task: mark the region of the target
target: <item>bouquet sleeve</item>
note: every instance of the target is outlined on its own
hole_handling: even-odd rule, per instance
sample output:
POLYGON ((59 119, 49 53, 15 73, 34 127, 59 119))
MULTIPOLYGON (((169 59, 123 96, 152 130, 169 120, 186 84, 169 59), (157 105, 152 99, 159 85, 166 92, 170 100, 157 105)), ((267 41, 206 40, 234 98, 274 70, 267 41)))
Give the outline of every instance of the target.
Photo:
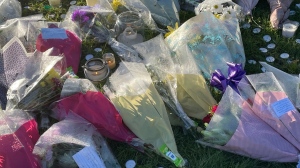
POLYGON ((109 97, 121 115, 126 125, 154 151, 158 154, 166 158, 177 166, 181 167, 186 163, 178 152, 173 133, 164 104, 159 94, 155 88, 149 75, 144 65, 145 64, 138 63, 122 62, 113 75, 109 78, 109 82, 105 87, 105 92, 109 97))
POLYGON ((8 110, 4 111, 0 110, 0 167, 11 168, 20 167, 37 168, 41 166, 37 159, 32 153, 34 145, 37 141, 39 137, 38 129, 37 124, 33 118, 29 114, 22 110, 16 109, 12 110, 8 110))
POLYGON ((34 147, 33 152, 41 161, 45 167, 63 167, 76 168, 79 166, 87 166, 108 168, 110 167, 119 168, 121 167, 110 149, 106 141, 93 125, 77 115, 70 112, 68 116, 63 120, 53 125, 45 132, 41 135, 34 147), (88 151, 90 153, 84 153, 88 151), (81 157, 79 160, 78 157, 81 157), (87 161, 80 160, 82 159, 87 161))
POLYGON ((298 130, 300 123, 300 115, 282 88, 280 84, 274 75, 270 71, 265 73, 255 74, 251 75, 247 75, 247 78, 252 86, 256 92, 253 102, 252 108, 256 115, 260 117, 263 120, 286 139, 298 149, 300 149, 300 142, 299 144, 300 134, 298 130))
POLYGON ((51 50, 44 53, 35 52, 26 65, 24 72, 18 75, 17 78, 8 89, 7 96, 8 100, 6 109, 12 109, 17 108, 30 111, 34 111, 43 109, 48 107, 48 105, 59 98, 60 90, 60 80, 62 69, 62 62, 61 62, 62 57, 54 56, 47 56, 51 50))
POLYGON ((205 11, 198 14, 198 15, 190 19, 183 24, 174 32, 165 39, 171 50, 178 55, 183 53, 182 57, 191 57, 187 59, 192 59, 203 73, 203 74, 206 79, 210 79, 211 75, 215 69, 219 69, 223 73, 227 72, 227 67, 226 62, 230 62, 242 64, 244 65, 245 61, 245 57, 244 50, 240 36, 241 36, 238 26, 238 21, 233 23, 235 27, 232 31, 232 27, 227 27, 223 22, 218 19, 210 12, 205 11))
POLYGON ((299 150, 277 132, 270 126, 255 114, 248 102, 243 99, 239 94, 230 87, 228 87, 225 92, 212 119, 203 133, 203 138, 198 141, 199 143, 230 152, 249 157, 266 161, 287 162, 297 162, 298 160, 299 150))
POLYGON ((148 41, 138 44, 132 46, 143 58, 143 62, 147 68, 151 76, 153 83, 165 104, 173 112, 183 121, 186 130, 191 130, 196 127, 195 122, 189 118, 190 117, 186 114, 177 98, 177 83, 176 72, 174 64, 171 58, 171 53, 164 41, 162 35, 160 35, 148 41))

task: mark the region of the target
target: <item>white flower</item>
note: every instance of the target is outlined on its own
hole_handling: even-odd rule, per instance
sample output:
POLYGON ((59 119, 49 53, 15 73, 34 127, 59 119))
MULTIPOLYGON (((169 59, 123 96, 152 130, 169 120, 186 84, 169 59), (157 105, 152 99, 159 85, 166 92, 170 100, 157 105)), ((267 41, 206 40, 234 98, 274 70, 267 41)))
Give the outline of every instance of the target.
POLYGON ((211 10, 214 14, 221 13, 223 12, 223 8, 222 4, 216 4, 212 6, 211 9, 211 10))

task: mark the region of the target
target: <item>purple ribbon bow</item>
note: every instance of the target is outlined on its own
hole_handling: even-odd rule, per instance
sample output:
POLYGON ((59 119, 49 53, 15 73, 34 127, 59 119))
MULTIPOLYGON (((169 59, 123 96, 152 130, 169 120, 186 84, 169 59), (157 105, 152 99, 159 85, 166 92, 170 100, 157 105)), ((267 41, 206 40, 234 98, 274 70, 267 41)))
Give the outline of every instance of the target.
POLYGON ((242 65, 243 64, 239 64, 231 63, 227 62, 228 68, 228 77, 226 78, 219 69, 215 70, 215 71, 212 75, 210 83, 211 86, 215 87, 224 93, 228 85, 232 87, 238 94, 239 92, 237 86, 241 79, 245 76, 246 72, 243 70, 242 65))

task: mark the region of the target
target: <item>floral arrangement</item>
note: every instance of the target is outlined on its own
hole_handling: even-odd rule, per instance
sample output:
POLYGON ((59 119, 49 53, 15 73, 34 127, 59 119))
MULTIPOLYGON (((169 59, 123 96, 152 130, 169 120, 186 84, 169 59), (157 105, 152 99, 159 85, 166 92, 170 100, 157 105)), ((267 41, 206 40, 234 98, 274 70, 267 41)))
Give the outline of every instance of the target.
POLYGON ((242 8, 238 5, 234 3, 231 1, 210 1, 206 0, 198 5, 195 9, 195 13, 198 15, 200 12, 207 11, 211 12, 217 18, 221 20, 227 20, 233 18, 238 18, 239 21, 243 21, 244 20, 244 16, 242 12, 242 8))
POLYGON ((215 112, 217 109, 218 105, 212 105, 214 106, 210 107, 210 111, 208 115, 205 116, 202 120, 204 124, 208 124, 213 116, 215 112))

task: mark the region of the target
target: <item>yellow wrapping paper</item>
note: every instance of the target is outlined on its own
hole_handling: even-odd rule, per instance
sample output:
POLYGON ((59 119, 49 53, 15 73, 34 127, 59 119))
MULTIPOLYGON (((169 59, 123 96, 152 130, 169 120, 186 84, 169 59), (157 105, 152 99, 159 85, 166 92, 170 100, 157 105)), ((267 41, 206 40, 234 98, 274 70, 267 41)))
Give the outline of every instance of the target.
POLYGON ((152 83, 149 87, 144 94, 127 96, 121 96, 112 98, 111 100, 115 106, 119 111, 122 117, 124 122, 131 130, 133 132, 146 143, 152 145, 154 150, 159 154, 166 158, 175 164, 176 166, 181 167, 185 164, 183 159, 179 153, 178 153, 176 144, 173 133, 165 106, 159 94, 152 83))
POLYGON ((177 74, 177 96, 179 101, 187 115, 198 119, 203 119, 208 113, 213 105, 217 104, 216 100, 213 98, 210 92, 205 80, 203 76, 198 74, 177 74))

